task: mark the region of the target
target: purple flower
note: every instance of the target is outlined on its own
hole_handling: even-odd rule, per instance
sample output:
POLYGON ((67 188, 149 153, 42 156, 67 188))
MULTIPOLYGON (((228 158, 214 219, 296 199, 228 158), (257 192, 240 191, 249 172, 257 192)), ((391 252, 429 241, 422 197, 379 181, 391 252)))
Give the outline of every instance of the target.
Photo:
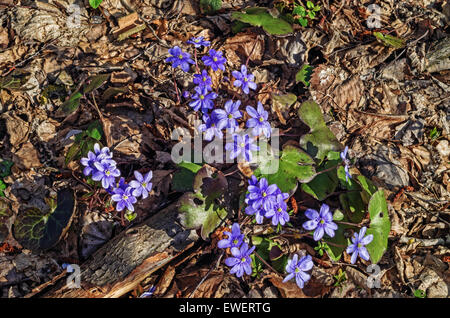
POLYGON ((268 218, 272 217, 272 223, 275 227, 279 224, 284 225, 289 221, 289 215, 286 210, 287 210, 287 206, 283 198, 283 195, 278 195, 277 194, 275 203, 273 205, 272 209, 271 209, 264 215, 268 218))
POLYGON ((365 235, 367 228, 363 227, 360 231, 358 235, 356 232, 352 238, 352 243, 354 244, 350 244, 347 248, 346 251, 348 254, 352 254, 351 258, 351 262, 353 265, 356 261, 359 254, 364 260, 368 261, 370 257, 370 256, 365 246, 372 242, 373 238, 373 237, 372 233, 366 236, 365 235))
POLYGON ((173 48, 169 49, 169 54, 171 54, 171 56, 167 58, 166 58, 165 62, 169 62, 172 63, 172 67, 175 68, 179 66, 181 67, 181 68, 184 72, 188 72, 190 67, 189 63, 190 64, 194 64, 195 62, 190 58, 190 54, 182 51, 178 46, 174 46, 173 48))
POLYGON ((184 91, 182 95, 184 99, 185 97, 186 99, 190 97, 190 92, 188 91, 184 91))
POLYGON ((100 148, 100 146, 97 142, 94 146, 94 152, 98 159, 110 159, 114 156, 113 155, 108 147, 106 147, 100 148))
POLYGON ((115 161, 113 165, 110 161, 104 161, 100 162, 96 161, 94 165, 97 171, 93 173, 92 178, 95 181, 100 181, 102 182, 102 186, 105 190, 115 185, 115 177, 119 177, 120 175, 120 171, 116 168, 115 161))
POLYGON ((241 72, 235 71, 232 72, 232 74, 235 78, 236 79, 233 84, 236 87, 242 87, 242 89, 245 94, 249 94, 249 87, 253 90, 257 89, 256 88, 256 84, 252 81, 254 80, 254 75, 252 74, 247 74, 247 68, 244 64, 241 67, 241 72))
POLYGON ((248 196, 249 200, 252 200, 252 205, 251 203, 252 208, 257 209, 263 208, 266 212, 271 210, 276 200, 275 193, 279 190, 277 185, 273 184, 269 185, 266 178, 260 178, 258 185, 249 185, 248 188, 249 193, 248 196))
POLYGON ((253 118, 248 119, 246 123, 248 128, 253 128, 252 133, 255 136, 259 136, 262 132, 269 139, 271 132, 271 124, 267 121, 268 117, 268 112, 264 110, 264 108, 261 102, 258 102, 257 110, 251 106, 247 106, 246 109, 247 113, 253 118))
POLYGON ((116 209, 117 211, 121 211, 126 207, 129 211, 133 212, 134 208, 133 204, 137 202, 137 200, 132 194, 133 188, 129 186, 124 190, 121 188, 116 188, 114 191, 115 194, 111 197, 113 201, 117 202, 116 209))
POLYGON ((214 136, 222 140, 223 136, 222 130, 218 128, 218 121, 214 112, 212 112, 211 116, 205 115, 203 115, 203 119, 204 123, 198 126, 199 131, 201 131, 205 133, 205 140, 210 141, 212 140, 214 136))
POLYGON ((307 230, 315 230, 313 237, 315 241, 319 240, 324 236, 324 232, 331 237, 334 237, 335 233, 334 232, 338 227, 333 221, 333 215, 330 210, 329 206, 326 204, 322 204, 319 214, 316 210, 310 209, 305 210, 305 216, 311 220, 303 223, 303 227, 307 230))
POLYGON ((228 237, 227 239, 223 239, 219 241, 217 246, 220 248, 228 248, 239 247, 242 243, 244 239, 244 235, 240 233, 240 228, 238 223, 234 223, 232 227, 232 229, 231 233, 227 231, 223 231, 228 237))
POLYGON ((349 167, 350 161, 346 158, 348 150, 348 146, 346 146, 343 152, 340 153, 340 156, 345 165, 344 169, 346 176, 346 181, 349 182, 349 178, 353 178, 352 177, 349 172, 349 167))
POLYGON ((250 254, 255 250, 255 246, 249 249, 247 243, 242 243, 241 248, 235 247, 231 248, 231 252, 233 256, 226 259, 225 262, 226 265, 233 268, 230 271, 231 274, 236 274, 238 278, 244 275, 244 271, 248 275, 252 274, 251 261, 250 254))
POLYGON ((194 74, 194 76, 193 83, 199 86, 200 87, 207 87, 208 90, 212 90, 211 86, 212 84, 212 80, 207 71, 205 70, 203 70, 201 74, 194 74))
POLYGON ((250 162, 252 159, 252 151, 259 150, 259 147, 253 143, 253 139, 247 134, 242 136, 238 134, 233 134, 233 143, 228 143, 225 145, 225 149, 230 152, 230 159, 234 159, 240 155, 243 156, 246 161, 250 162))
POLYGON ((133 188, 132 194, 134 197, 138 197, 142 196, 143 199, 147 198, 152 188, 152 184, 150 181, 152 178, 152 171, 150 171, 145 175, 144 176, 140 173, 138 171, 134 171, 134 175, 136 180, 131 181, 129 186, 133 188))
POLYGON ((93 152, 89 151, 87 157, 88 158, 81 158, 80 162, 85 168, 83 169, 83 173, 85 176, 89 176, 93 171, 94 173, 97 171, 94 164, 97 162, 97 157, 93 152))
POLYGON ((288 274, 282 282, 287 282, 295 277, 298 288, 303 288, 305 283, 309 280, 311 276, 306 272, 312 269, 313 267, 312 257, 309 255, 303 256, 298 262, 298 255, 294 254, 293 258, 289 260, 286 267, 286 271, 288 274))
POLYGON ((119 180, 119 183, 118 181, 117 186, 112 186, 105 190, 110 194, 112 195, 116 192, 113 192, 118 188, 124 189, 125 191, 128 186, 129 185, 125 182, 125 178, 121 177, 119 180))
POLYGON ((196 38, 194 37, 193 37, 185 43, 192 44, 196 47, 194 48, 200 48, 198 47, 204 46, 206 47, 210 45, 210 41, 206 41, 203 36, 201 36, 196 38))
POLYGON ((210 66, 213 70, 214 71, 218 71, 216 70, 220 69, 225 72, 225 68, 224 63, 226 63, 226 58, 222 57, 222 52, 218 51, 213 50, 215 49, 211 49, 209 50, 209 54, 208 56, 204 56, 203 55, 202 60, 206 66, 210 66))
POLYGON ((196 86, 195 89, 196 94, 192 97, 195 100, 189 103, 190 108, 191 107, 196 111, 197 111, 201 108, 204 113, 208 110, 206 109, 211 109, 214 107, 214 103, 212 100, 216 98, 217 94, 213 92, 209 93, 208 92, 208 88, 204 86, 202 87, 196 86))
POLYGON ((220 129, 227 128, 230 132, 234 132, 238 125, 236 118, 242 118, 242 113, 238 110, 241 103, 240 101, 233 102, 232 100, 228 100, 225 104, 223 109, 215 109, 213 112, 219 121, 218 120, 218 125, 220 129))

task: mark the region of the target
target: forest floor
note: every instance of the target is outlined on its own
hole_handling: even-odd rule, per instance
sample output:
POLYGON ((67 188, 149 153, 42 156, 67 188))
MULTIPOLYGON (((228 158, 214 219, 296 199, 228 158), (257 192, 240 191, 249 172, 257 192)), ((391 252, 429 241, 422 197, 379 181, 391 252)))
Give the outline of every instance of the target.
MULTIPOLYGON (((369 262, 361 261, 352 266, 346 253, 339 262, 332 262, 325 253, 320 253, 312 239, 287 247, 290 251, 305 250, 314 257, 315 265, 311 280, 302 291, 292 282, 283 284, 279 275, 266 265, 256 277, 235 278, 223 261, 223 253, 217 247, 217 233, 205 241, 194 230, 189 235, 190 242, 163 264, 133 278, 133 283, 114 296, 138 297, 155 285, 154 297, 447 297, 450 286, 450 208, 450 2, 426 0, 393 1, 315 0, 320 9, 306 27, 294 22, 292 33, 274 36, 259 27, 238 28, 230 13, 257 6, 269 8, 275 17, 277 5, 293 6, 292 0, 266 1, 223 0, 220 10, 206 13, 197 0, 104 0, 98 9, 91 8, 88 1, 57 0, 37 1, 0 0, 0 243, 0 289, 2 297, 52 296, 51 290, 67 276, 62 264, 86 264, 103 245, 111 246, 130 231, 177 202, 183 192, 173 187, 172 179, 178 168, 171 158, 172 147, 179 141, 170 139, 175 127, 192 129, 194 120, 202 119, 188 105, 189 100, 178 95, 193 88, 192 76, 165 63, 170 48, 177 45, 187 50, 186 41, 195 36, 204 36, 214 49, 224 52, 228 69, 237 70, 246 62, 259 88, 259 95, 251 95, 269 109, 271 123, 285 134, 283 141, 298 139, 297 133, 305 130, 296 114, 301 102, 313 99, 319 104, 328 126, 343 146, 348 145, 354 168, 385 191, 391 225, 387 249, 378 264, 380 288, 367 288, 369 262), (82 173, 80 153, 97 141, 110 147, 125 179, 132 180, 134 170, 153 171, 153 190, 148 199, 139 201, 133 221, 106 203, 105 192, 95 190, 82 173), (49 243, 16 235, 23 222, 37 236, 42 219, 32 218, 54 205, 61 191, 73 191, 73 200, 62 207, 64 224, 57 223, 49 243), (301 81, 295 77, 304 64, 310 66, 311 74, 301 81), (374 36, 374 31, 393 36, 393 44, 374 36), (294 94, 294 101, 287 103, 272 97, 294 94), (380 13, 374 17, 368 6, 375 3, 380 13), (20 215, 32 209, 28 219, 20 215), (174 81, 181 92, 175 92, 174 81), (83 86, 85 94, 77 95, 83 86)), ((231 180, 243 185, 246 173, 231 164, 217 167, 231 180)), ((298 190, 288 204, 303 209, 308 195, 298 190)), ((253 225, 245 228, 247 235, 267 228, 253 225)), ((242 187, 231 196, 239 197, 242 187)), ((213 83, 221 81, 213 76, 213 83)))

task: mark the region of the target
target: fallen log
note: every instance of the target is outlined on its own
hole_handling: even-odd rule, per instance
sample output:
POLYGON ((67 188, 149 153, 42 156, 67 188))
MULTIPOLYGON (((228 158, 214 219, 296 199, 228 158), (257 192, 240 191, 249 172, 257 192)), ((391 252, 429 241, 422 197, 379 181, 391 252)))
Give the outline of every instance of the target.
POLYGON ((124 231, 100 248, 84 263, 80 267, 80 288, 69 288, 64 278, 48 291, 44 293, 42 297, 100 298, 119 297, 133 290, 143 280, 154 272, 168 263, 181 252, 192 245, 193 241, 189 236, 191 231, 183 229, 177 220, 178 210, 175 203, 163 209, 140 225, 124 231))

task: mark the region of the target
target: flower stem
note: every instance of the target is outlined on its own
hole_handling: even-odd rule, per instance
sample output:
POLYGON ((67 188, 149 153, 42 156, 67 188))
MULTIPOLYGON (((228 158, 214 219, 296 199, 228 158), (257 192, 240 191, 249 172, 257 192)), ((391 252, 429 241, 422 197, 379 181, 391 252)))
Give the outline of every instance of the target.
POLYGON ((200 73, 200 72, 197 60, 197 48, 194 48, 194 57, 196 69, 196 71, 199 75, 200 73))
POLYGON ((181 100, 179 94, 177 84, 175 78, 175 73, 173 72, 172 74, 174 86, 176 92, 177 100, 178 104, 181 104, 181 100))
POLYGON ((342 224, 352 226, 361 228, 363 226, 358 224, 342 221, 333 221, 340 224, 342 224))

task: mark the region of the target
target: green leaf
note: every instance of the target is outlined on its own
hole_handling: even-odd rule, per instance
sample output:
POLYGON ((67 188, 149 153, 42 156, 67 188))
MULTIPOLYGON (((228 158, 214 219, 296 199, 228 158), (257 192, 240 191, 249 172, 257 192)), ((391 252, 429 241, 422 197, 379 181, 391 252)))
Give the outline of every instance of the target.
POLYGON ((363 201, 364 201, 367 205, 372 195, 378 190, 376 186, 368 179, 362 175, 358 175, 356 179, 357 179, 359 184, 364 191, 361 192, 361 196, 363 201))
POLYGON ((200 8, 202 12, 209 14, 213 13, 216 11, 220 10, 222 6, 222 1, 220 0, 200 0, 200 8))
POLYGON ((300 149, 290 145, 283 146, 283 148, 278 164, 279 164, 277 172, 272 174, 265 174, 261 172, 268 171, 268 168, 261 165, 255 171, 255 176, 266 178, 269 184, 277 184, 281 191, 291 193, 296 189, 298 181, 303 182, 309 182, 315 175, 314 160, 306 153, 300 149))
POLYGON ((80 104, 80 100, 83 95, 78 91, 77 91, 73 93, 72 93, 68 99, 61 105, 57 112, 66 115, 68 115, 72 113, 77 110, 80 104))
POLYGON ((15 221, 13 231, 15 239, 24 247, 34 251, 49 249, 55 245, 64 234, 70 224, 71 218, 75 209, 75 200, 73 190, 69 189, 63 189, 58 192, 57 197, 57 206, 55 210, 45 213, 36 208, 29 208, 19 214, 15 221))
POLYGON ((388 238, 391 227, 390 219, 389 219, 387 203, 384 195, 384 191, 381 189, 374 194, 370 200, 368 209, 370 218, 370 226, 367 230, 367 234, 373 234, 373 241, 366 246, 371 258, 372 263, 375 264, 380 260, 387 248, 388 242, 388 238))
POLYGON ((110 74, 101 74, 99 75, 93 76, 88 79, 87 82, 89 82, 89 84, 83 86, 83 94, 87 94, 97 89, 105 82, 109 79, 110 74))
POLYGON ((27 83, 31 75, 31 73, 23 70, 21 69, 15 69, 15 70, 6 76, 4 77, 0 77, 0 90, 2 89, 19 90, 21 89, 23 85, 27 83))
POLYGON ((261 27, 266 31, 271 34, 276 35, 287 34, 293 32, 292 26, 286 21, 280 18, 275 18, 270 15, 266 8, 255 7, 247 9, 245 13, 241 12, 232 12, 232 18, 238 20, 242 22, 261 27))
MULTIPOLYGON (((316 175, 310 182, 301 184, 302 190, 320 201, 324 200, 327 196, 334 192, 338 184, 338 180, 335 169, 330 170, 330 171, 316 175)), ((321 171, 335 167, 339 164, 339 160, 329 160, 319 168, 317 174, 321 171)))
POLYGON ((310 127, 310 133, 301 137, 300 142, 300 146, 308 152, 306 153, 322 161, 329 151, 338 151, 342 148, 339 142, 331 131, 326 125, 319 105, 313 101, 305 101, 300 107, 298 113, 301 120, 310 127))
POLYGON ((307 27, 308 23, 308 20, 304 18, 299 18, 298 21, 300 24, 301 25, 304 27, 307 27))
POLYGON ((80 152, 81 146, 79 142, 75 141, 69 149, 65 157, 65 166, 66 166, 80 154, 80 152))
POLYGON ((390 47, 392 47, 396 49, 404 48, 406 45, 406 41, 403 39, 393 36, 387 34, 385 35, 380 32, 373 32, 373 34, 377 39, 380 42, 384 45, 390 47))
POLYGON ((307 1, 307 8, 312 9, 314 9, 314 3, 311 1, 307 1))
POLYGON ((335 237, 331 238, 326 235, 324 241, 336 244, 337 245, 327 244, 325 242, 325 250, 332 261, 336 262, 339 261, 348 244, 348 240, 345 235, 346 230, 354 227, 344 224, 339 224, 338 228, 335 232, 335 237))
POLYGON ((312 19, 316 18, 315 17, 315 13, 313 11, 309 11, 308 14, 308 16, 312 19))
POLYGON ((6 184, 2 181, 4 180, 0 179, 0 197, 5 197, 4 191, 2 191, 6 189, 6 184))
POLYGON ((296 6, 293 11, 292 14, 297 15, 299 15, 303 17, 306 16, 306 9, 302 6, 296 6))
POLYGON ((15 164, 11 161, 6 160, 2 160, 0 163, 0 178, 4 178, 10 175, 11 175, 11 167, 15 164))
POLYGON ((417 298, 425 298, 426 296, 426 292, 420 289, 416 289, 418 290, 414 290, 414 296, 417 298))
POLYGON ((13 213, 12 209, 10 209, 9 205, 5 199, 0 199, 0 242, 3 242, 7 237, 9 233, 9 223, 10 219, 13 215, 13 213))
POLYGON ((172 181, 172 189, 175 191, 180 192, 193 191, 193 183, 195 175, 203 166, 189 162, 182 162, 178 164, 179 170, 174 173, 172 181))
POLYGON ((310 80, 313 69, 309 64, 304 64, 301 69, 297 72, 296 77, 296 83, 301 82, 307 87, 310 85, 310 80))
POLYGON ((99 7, 103 0, 89 0, 89 3, 92 8, 97 9, 99 7))
POLYGON ((208 208, 206 202, 207 201, 206 197, 200 192, 195 193, 189 192, 180 197, 179 204, 180 221, 184 228, 189 229, 201 229, 201 235, 204 240, 209 236, 227 215, 227 211, 223 208, 215 204, 209 204, 208 208))
POLYGON ((101 124, 99 120, 92 122, 88 127, 86 132, 88 136, 98 141, 100 141, 102 137, 103 133, 103 129, 101 124))
POLYGON ((430 139, 434 140, 438 138, 440 136, 440 132, 437 129, 437 127, 434 127, 430 132, 429 136, 430 138, 430 139))

